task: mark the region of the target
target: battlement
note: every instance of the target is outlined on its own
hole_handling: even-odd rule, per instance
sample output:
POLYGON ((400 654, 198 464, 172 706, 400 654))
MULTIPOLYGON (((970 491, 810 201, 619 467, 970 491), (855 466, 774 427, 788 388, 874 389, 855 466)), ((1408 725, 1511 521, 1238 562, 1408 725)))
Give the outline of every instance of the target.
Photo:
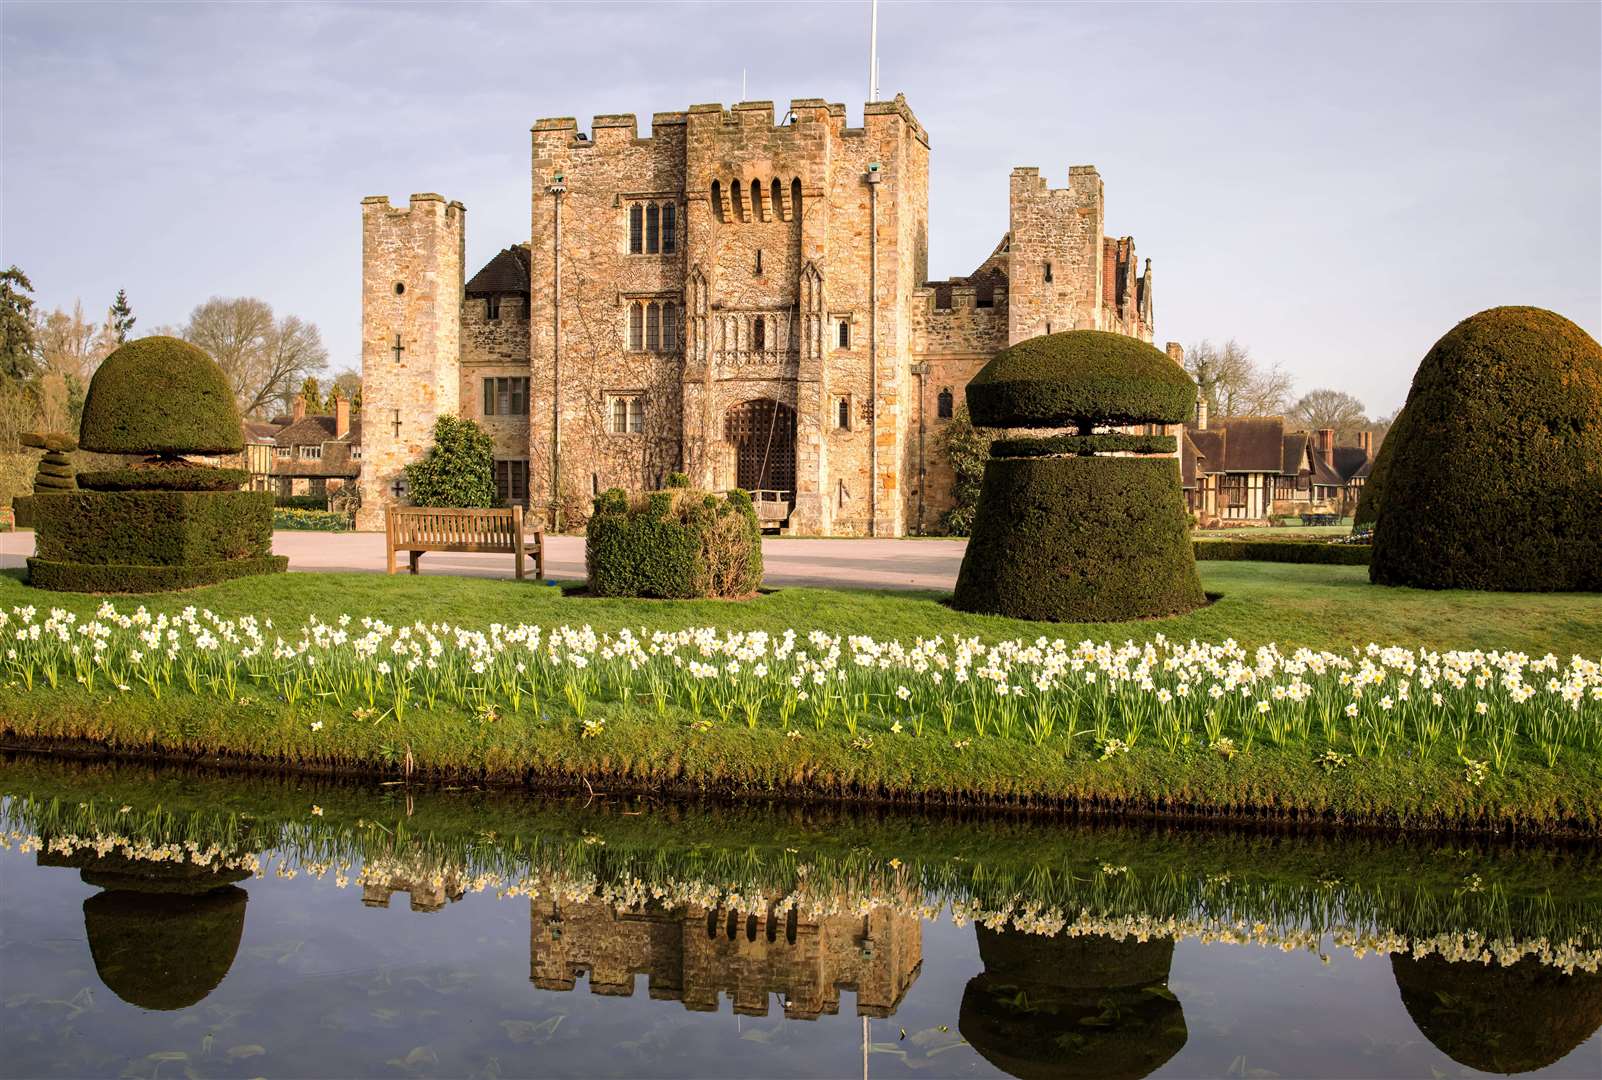
POLYGON ((1068 187, 1052 189, 1038 167, 1015 167, 1011 172, 1010 185, 1014 196, 1076 199, 1098 195, 1103 185, 1098 171, 1094 165, 1076 165, 1069 168, 1068 187))
POLYGON ((411 194, 406 208, 392 206, 389 196, 383 195, 365 196, 361 201, 364 215, 383 211, 398 215, 404 215, 421 208, 420 204, 430 204, 431 213, 435 204, 443 205, 447 220, 453 220, 459 213, 465 213, 465 205, 459 201, 447 200, 441 194, 429 192, 411 194))

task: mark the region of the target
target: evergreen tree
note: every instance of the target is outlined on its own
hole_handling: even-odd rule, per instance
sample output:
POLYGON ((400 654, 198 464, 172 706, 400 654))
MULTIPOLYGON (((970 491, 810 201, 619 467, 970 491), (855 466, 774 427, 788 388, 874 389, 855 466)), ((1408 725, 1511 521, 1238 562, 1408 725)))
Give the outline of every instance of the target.
POLYGON ((304 399, 308 416, 325 412, 319 381, 313 376, 307 376, 302 383, 300 394, 304 399))
POLYGON ((108 313, 107 329, 117 345, 125 344, 129 334, 137 320, 133 314, 125 290, 120 288, 108 313))
POLYGON ((494 473, 494 452, 492 440, 476 423, 447 414, 438 418, 434 431, 434 444, 422 460, 405 466, 407 497, 416 506, 471 508, 493 507, 499 502, 494 473))
POLYGON ((17 266, 13 265, 8 269, 0 273, 0 378, 24 380, 32 376, 37 368, 34 342, 33 297, 26 295, 34 289, 27 277, 17 266))

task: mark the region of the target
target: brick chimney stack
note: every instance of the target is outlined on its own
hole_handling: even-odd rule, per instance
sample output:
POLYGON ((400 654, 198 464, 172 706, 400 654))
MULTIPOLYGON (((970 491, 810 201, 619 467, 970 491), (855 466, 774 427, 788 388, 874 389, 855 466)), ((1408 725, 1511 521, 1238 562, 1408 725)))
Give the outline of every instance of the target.
POLYGON ((335 435, 336 439, 343 439, 347 437, 350 431, 351 405, 349 400, 336 390, 333 395, 336 427, 335 435))
POLYGON ((1333 456, 1335 433, 1333 428, 1322 428, 1317 431, 1317 451, 1327 467, 1333 468, 1334 460, 1333 456))
POLYGON ((300 394, 294 400, 292 410, 292 421, 297 422, 305 418, 307 410, 307 403, 304 394, 300 394))
POLYGON ((1367 456, 1372 457, 1373 453, 1372 447, 1373 439, 1373 433, 1369 431, 1358 432, 1357 439, 1357 445, 1367 456))

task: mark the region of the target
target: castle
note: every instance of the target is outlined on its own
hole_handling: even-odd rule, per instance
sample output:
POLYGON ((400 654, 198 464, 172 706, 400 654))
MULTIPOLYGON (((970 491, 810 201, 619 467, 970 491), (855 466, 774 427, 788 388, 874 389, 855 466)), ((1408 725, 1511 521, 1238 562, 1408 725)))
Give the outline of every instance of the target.
POLYGON ((405 498, 402 468, 427 450, 436 417, 451 413, 478 421, 494 440, 500 496, 572 525, 583 519, 593 495, 607 488, 647 489, 679 470, 710 491, 737 486, 756 492, 764 518, 799 534, 892 536, 927 531, 949 504, 952 475, 935 442, 972 376, 999 348, 1031 336, 1081 327, 1153 339, 1151 261, 1140 271, 1131 237, 1106 237, 1103 183, 1093 166, 1070 167, 1066 188, 1051 188, 1035 167, 1011 171, 1008 233, 974 274, 941 282, 927 281, 929 136, 901 97, 866 104, 863 127, 849 127, 843 105, 795 99, 777 123, 771 101, 654 114, 645 138, 632 114, 598 116, 586 135, 572 118, 541 119, 533 126, 530 242, 506 248, 468 280, 464 263, 465 207, 436 194, 415 194, 403 209, 381 196, 363 199, 363 528, 382 528, 383 506, 405 498))

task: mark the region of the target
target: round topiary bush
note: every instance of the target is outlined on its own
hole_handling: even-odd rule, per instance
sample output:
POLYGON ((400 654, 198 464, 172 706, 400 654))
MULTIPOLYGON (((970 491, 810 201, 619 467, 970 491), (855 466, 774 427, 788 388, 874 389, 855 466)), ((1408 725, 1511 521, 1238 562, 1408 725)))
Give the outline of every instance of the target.
POLYGON ((976 423, 994 427, 1072 427, 1072 434, 996 440, 986 467, 971 535, 952 601, 961 610, 1040 620, 1114 621, 1182 613, 1203 604, 1175 457, 1098 456, 1113 453, 1173 453, 1173 437, 1093 431, 1099 426, 1182 422, 1195 400, 1195 385, 1169 357, 1139 340, 1097 331, 1073 331, 1025 341, 1000 352, 968 386, 968 405, 976 423))
POLYGON ((79 442, 83 449, 96 453, 141 455, 230 454, 243 450, 241 419, 227 375, 200 348, 176 338, 156 336, 129 342, 116 349, 101 365, 90 382, 81 423, 79 442))
POLYGON ((1375 583, 1419 587, 1535 591, 1602 591, 1602 347, 1577 325, 1554 313, 1533 307, 1502 307, 1482 312, 1459 323, 1430 349, 1414 377, 1401 423, 1386 438, 1371 577, 1375 583))

